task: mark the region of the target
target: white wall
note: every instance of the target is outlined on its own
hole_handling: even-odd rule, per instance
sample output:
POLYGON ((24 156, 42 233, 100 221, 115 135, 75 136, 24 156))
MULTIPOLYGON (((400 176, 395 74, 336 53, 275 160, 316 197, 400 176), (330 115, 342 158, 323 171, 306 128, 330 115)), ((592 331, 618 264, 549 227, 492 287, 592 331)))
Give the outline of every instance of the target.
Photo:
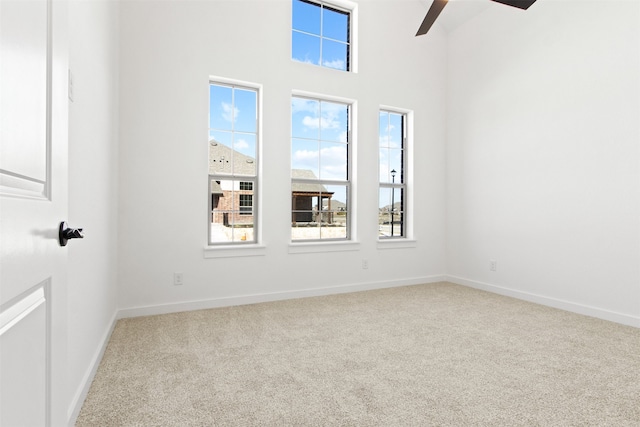
POLYGON ((116 255, 117 205, 117 183, 118 179, 117 156, 118 63, 117 2, 107 1, 84 1, 74 0, 69 2, 70 66, 73 75, 74 99, 69 108, 69 224, 74 227, 84 227, 86 238, 69 242, 68 303, 68 344, 69 418, 74 418, 91 379, 91 371, 99 361, 100 351, 113 323, 117 308, 117 259, 116 255))
POLYGON ((444 164, 445 38, 437 29, 431 38, 412 37, 426 10, 418 1, 371 1, 359 3, 359 72, 353 75, 290 61, 291 1, 126 1, 121 3, 120 90, 120 132, 119 303, 124 315, 141 314, 136 308, 168 304, 167 311, 188 307, 178 303, 197 301, 229 302, 228 298, 256 295, 263 298, 303 295, 309 289, 333 287, 363 287, 401 283, 418 283, 445 272, 444 164), (357 236, 360 246, 357 251, 311 254, 290 254, 290 99, 293 89, 357 99, 357 236), (203 259, 207 228, 207 137, 208 79, 210 75, 242 80, 263 85, 262 209, 265 256, 203 259), (377 115, 380 104, 415 110, 415 138, 414 201, 416 247, 384 250, 377 249, 377 115), (184 286, 173 286, 173 271, 184 273, 184 286), (369 270, 361 269, 361 259, 369 259, 369 270))
POLYGON ((526 12, 496 4, 449 36, 448 60, 447 271, 455 281, 640 326, 640 3, 633 1, 576 1, 546 0, 537 2, 526 12), (497 259, 497 272, 489 271, 489 259, 497 259))

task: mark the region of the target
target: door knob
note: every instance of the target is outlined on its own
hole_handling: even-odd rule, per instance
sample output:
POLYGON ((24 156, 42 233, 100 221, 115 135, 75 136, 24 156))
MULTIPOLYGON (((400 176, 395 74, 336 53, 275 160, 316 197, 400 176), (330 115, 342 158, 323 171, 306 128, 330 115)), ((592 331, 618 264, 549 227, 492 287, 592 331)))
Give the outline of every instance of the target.
POLYGON ((64 221, 60 223, 59 230, 59 244, 66 247, 68 240, 78 238, 84 238, 83 229, 81 228, 73 229, 75 228, 69 228, 66 222, 64 221))

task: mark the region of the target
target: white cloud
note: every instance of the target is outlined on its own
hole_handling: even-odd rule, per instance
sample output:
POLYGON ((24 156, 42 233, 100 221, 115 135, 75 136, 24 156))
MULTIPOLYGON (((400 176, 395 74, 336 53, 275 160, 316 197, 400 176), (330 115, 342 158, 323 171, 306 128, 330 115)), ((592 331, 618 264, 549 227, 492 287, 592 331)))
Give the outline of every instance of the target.
POLYGON ((236 107, 232 107, 232 105, 224 102, 221 103, 221 104, 223 112, 222 115, 223 119, 227 121, 232 122, 234 118, 237 118, 239 114, 239 109, 236 107))
POLYGON ((346 179, 346 146, 339 146, 335 146, 322 148, 320 151, 314 150, 298 150, 293 153, 293 167, 297 169, 316 169, 318 165, 318 157, 320 156, 321 171, 320 172, 322 179, 337 179, 342 180, 346 179))
POLYGON ((331 115, 326 115, 328 116, 317 118, 318 117, 304 116, 302 123, 305 127, 313 129, 317 129, 319 126, 323 129, 338 129, 340 126, 340 124, 336 117, 331 115))
POLYGON ((317 164, 318 155, 318 151, 306 150, 298 150, 293 153, 293 158, 294 164, 298 164, 313 165, 317 164))
POLYGON ((317 114, 318 110, 318 102, 316 101, 303 98, 293 97, 292 100, 292 113, 303 112, 308 112, 312 113, 317 114))
POLYGON ((347 159, 345 146, 333 146, 320 149, 321 165, 321 175, 323 179, 346 179, 346 159, 347 159))
POLYGON ((245 141, 247 140, 240 139, 235 142, 235 149, 240 151, 245 149, 249 148, 249 144, 245 141))
POLYGON ((326 67, 337 69, 344 70, 346 69, 345 65, 345 61, 340 59, 334 59, 336 60, 328 61, 324 61, 323 64, 326 67))

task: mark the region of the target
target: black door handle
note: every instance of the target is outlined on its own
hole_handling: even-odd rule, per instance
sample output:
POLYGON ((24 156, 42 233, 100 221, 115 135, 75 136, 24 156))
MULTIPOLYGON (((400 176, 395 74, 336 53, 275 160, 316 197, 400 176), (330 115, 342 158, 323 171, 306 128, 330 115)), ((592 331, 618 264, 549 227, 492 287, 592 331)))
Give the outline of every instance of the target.
POLYGON ((82 228, 74 229, 68 227, 67 223, 64 221, 59 224, 59 242, 60 246, 66 246, 68 241, 68 240, 78 238, 84 238, 83 230, 82 228))

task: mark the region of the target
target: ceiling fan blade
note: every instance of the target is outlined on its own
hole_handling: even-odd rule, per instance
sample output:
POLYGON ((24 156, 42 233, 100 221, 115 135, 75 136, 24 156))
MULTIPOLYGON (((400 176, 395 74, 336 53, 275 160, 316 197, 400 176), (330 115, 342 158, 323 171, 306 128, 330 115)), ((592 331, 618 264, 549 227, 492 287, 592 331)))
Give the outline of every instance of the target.
POLYGON ((492 0, 494 1, 503 4, 519 8, 525 10, 529 8, 536 0, 492 0))
POLYGON ((434 0, 415 36, 426 34, 433 24, 443 9, 447 5, 448 0, 434 0))

